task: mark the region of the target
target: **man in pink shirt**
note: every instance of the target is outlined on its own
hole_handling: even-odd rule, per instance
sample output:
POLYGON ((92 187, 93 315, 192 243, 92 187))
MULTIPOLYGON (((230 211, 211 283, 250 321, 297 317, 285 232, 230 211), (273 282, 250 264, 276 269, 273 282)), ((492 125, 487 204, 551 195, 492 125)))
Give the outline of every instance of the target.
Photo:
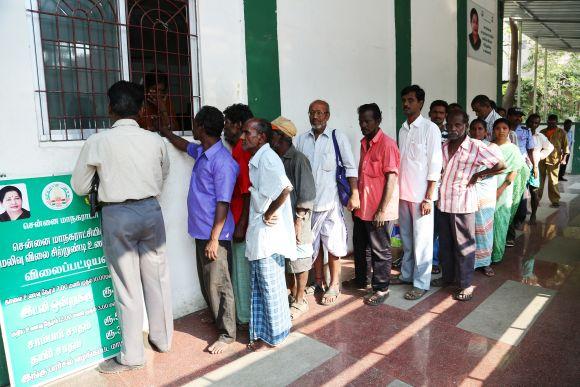
POLYGON ((446 286, 455 282, 460 288, 455 294, 454 298, 461 301, 470 301, 473 294, 472 280, 474 271, 476 246, 475 239, 475 213, 478 209, 478 201, 475 184, 479 179, 486 176, 498 174, 505 168, 504 164, 492 150, 488 149, 484 142, 467 137, 468 117, 464 111, 455 111, 448 114, 447 121, 448 139, 443 145, 443 169, 438 206, 442 214, 438 218, 438 225, 440 244, 440 254, 443 277, 430 282, 432 286, 446 286), (487 169, 477 172, 484 165, 487 169))
POLYGON ((360 195, 360 208, 354 211, 354 224, 353 237, 355 261, 355 280, 361 284, 368 283, 372 267, 372 292, 367 295, 364 301, 367 305, 374 306, 382 304, 389 294, 388 290, 392 260, 388 227, 389 222, 398 218, 398 175, 400 160, 399 152, 395 141, 386 135, 379 127, 382 119, 382 114, 378 106, 374 103, 362 105, 358 109, 359 123, 363 137, 361 144, 358 187, 360 195))

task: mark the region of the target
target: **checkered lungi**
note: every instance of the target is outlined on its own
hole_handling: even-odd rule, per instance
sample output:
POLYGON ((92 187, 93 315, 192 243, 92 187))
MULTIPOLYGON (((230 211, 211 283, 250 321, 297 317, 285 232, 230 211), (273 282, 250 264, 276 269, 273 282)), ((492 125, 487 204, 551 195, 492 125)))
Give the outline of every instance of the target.
POLYGON ((250 341, 254 341, 260 339, 271 345, 277 345, 284 341, 289 334, 291 326, 291 323, 285 279, 285 257, 279 254, 275 254, 266 258, 250 261, 251 265, 251 288, 252 292, 251 307, 250 330, 250 341))

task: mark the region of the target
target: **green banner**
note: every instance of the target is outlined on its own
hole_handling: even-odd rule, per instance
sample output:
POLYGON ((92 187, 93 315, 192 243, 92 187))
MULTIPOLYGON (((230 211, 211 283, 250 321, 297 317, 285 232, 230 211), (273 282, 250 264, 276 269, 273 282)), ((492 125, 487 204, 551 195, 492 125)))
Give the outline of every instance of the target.
POLYGON ((70 186, 70 175, 13 180, 0 180, 0 290, 0 315, 3 341, 11 384, 15 386, 35 385, 48 382, 92 365, 117 354, 120 349, 121 337, 114 305, 113 288, 102 248, 101 229, 99 216, 91 217, 86 199, 75 195, 70 186))

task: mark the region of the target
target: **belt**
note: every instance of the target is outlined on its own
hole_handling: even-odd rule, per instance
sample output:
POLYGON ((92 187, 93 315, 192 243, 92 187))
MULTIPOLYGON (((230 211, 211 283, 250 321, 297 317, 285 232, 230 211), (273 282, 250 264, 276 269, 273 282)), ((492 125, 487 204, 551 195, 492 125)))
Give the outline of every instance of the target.
POLYGON ((128 199, 122 202, 99 202, 99 205, 102 207, 113 205, 119 205, 126 204, 143 201, 146 200, 153 198, 154 198, 154 196, 150 196, 142 199, 128 199))

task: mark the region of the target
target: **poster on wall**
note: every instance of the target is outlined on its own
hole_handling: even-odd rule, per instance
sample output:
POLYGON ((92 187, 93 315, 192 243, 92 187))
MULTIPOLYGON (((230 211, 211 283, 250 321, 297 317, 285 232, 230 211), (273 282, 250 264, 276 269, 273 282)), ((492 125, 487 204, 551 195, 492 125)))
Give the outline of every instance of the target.
POLYGON ((467 0, 467 35, 466 40, 468 56, 480 61, 493 65, 495 65, 497 58, 497 15, 493 12, 489 11, 473 1, 467 0))
POLYGON ((0 320, 7 367, 11 386, 30 386, 46 383, 100 362, 120 353, 121 337, 115 310, 113 288, 102 247, 100 216, 90 217, 90 208, 83 197, 77 196, 70 187, 70 175, 13 180, 0 180, 0 286, 0 320))

